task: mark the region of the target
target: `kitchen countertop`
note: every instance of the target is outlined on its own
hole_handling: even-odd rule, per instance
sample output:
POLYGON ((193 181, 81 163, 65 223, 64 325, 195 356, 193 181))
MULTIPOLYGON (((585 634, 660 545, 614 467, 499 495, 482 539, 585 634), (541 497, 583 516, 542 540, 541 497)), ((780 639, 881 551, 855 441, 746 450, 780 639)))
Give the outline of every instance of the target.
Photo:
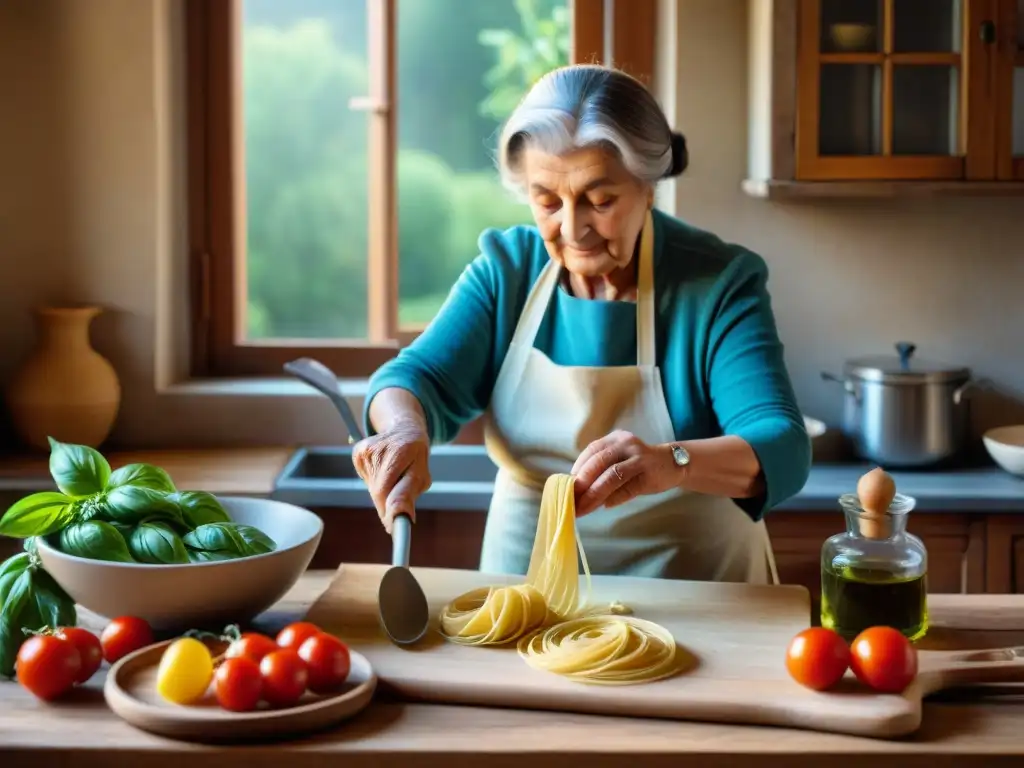
MULTIPOLYGON (((916 511, 969 513, 974 512, 1011 512, 1024 513, 1024 478, 1013 476, 995 465, 960 469, 925 471, 890 471, 899 492, 913 497, 917 500, 916 511)), ((855 492, 858 478, 874 466, 869 464, 819 464, 813 466, 807 482, 799 494, 776 507, 777 511, 819 511, 827 509, 838 509, 838 499, 841 494, 855 492)))
MULTIPOLYGON (((295 454, 295 449, 286 445, 246 448, 191 449, 112 452, 106 457, 115 468, 131 462, 147 462, 166 468, 179 488, 205 490, 213 493, 268 496, 310 507, 372 507, 368 492, 360 479, 315 481, 297 489, 280 487, 281 474, 295 454)), ((901 492, 917 498, 917 512, 992 513, 1024 513, 1024 478, 1015 477, 993 465, 960 469, 891 472, 901 492)), ((801 493, 776 507, 777 511, 821 511, 838 509, 838 496, 855 490, 857 479, 872 466, 864 463, 838 464, 815 464, 801 493)), ((493 489, 490 482, 454 482, 436 478, 434 487, 421 506, 425 509, 464 509, 468 511, 485 511, 493 489)), ((52 488, 46 457, 9 456, 0 458, 0 492, 28 493, 52 488)))
MULTIPOLYGON (((183 490, 203 490, 211 493, 268 496, 273 492, 276 479, 295 449, 286 445, 247 448, 154 450, 103 453, 113 468, 136 462, 150 463, 163 468, 170 474, 177 487, 183 490)), ((54 488, 48 469, 48 456, 6 456, 0 459, 0 492, 6 491, 27 493, 54 488)))
MULTIPOLYGON (((695 759, 697 765, 727 768, 816 768, 829 758, 842 757, 843 765, 879 768, 964 768, 975 765, 1018 765, 1024 750, 1024 696, 993 696, 986 700, 950 699, 926 703, 923 729, 912 739, 884 741, 787 729, 633 719, 482 708, 377 702, 357 718, 335 730, 295 742, 269 746, 208 747, 151 736, 124 723, 106 708, 101 695, 102 675, 97 675, 73 700, 52 705, 41 704, 14 683, 0 682, 0 751, 6 766, 105 768, 177 768, 186 761, 190 768, 261 768, 265 766, 373 768, 414 765, 479 768, 563 766, 570 759, 594 768, 641 761, 645 768, 676 766, 695 759)), ((1024 644, 1024 595, 933 595, 930 604, 932 622, 931 647, 980 648, 1024 644)), ((262 622, 268 632, 302 615, 329 582, 333 572, 309 572, 262 622)))

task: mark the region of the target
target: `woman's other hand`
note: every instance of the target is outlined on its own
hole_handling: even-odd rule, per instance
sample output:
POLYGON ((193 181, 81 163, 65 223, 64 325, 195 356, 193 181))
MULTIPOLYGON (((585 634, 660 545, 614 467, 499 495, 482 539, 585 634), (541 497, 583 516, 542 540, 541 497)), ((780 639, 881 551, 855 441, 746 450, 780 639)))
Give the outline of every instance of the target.
POLYGON ((415 521, 415 503, 419 496, 430 487, 429 457, 430 441, 420 419, 395 420, 388 430, 367 438, 356 444, 353 451, 353 462, 357 472, 366 484, 382 523, 390 535, 395 515, 406 514, 415 521))
POLYGON ((619 430, 589 444, 574 464, 572 472, 576 477, 575 483, 577 516, 586 515, 602 506, 610 508, 626 502, 638 496, 661 493, 680 484, 680 468, 675 464, 668 445, 648 445, 630 432, 619 430))

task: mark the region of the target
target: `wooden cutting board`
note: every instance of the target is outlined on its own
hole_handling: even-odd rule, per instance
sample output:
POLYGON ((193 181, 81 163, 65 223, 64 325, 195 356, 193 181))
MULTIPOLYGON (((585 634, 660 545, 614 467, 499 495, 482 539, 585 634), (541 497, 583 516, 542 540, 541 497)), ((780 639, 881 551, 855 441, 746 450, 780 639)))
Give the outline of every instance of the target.
POLYGON ((951 685, 1024 679, 1024 664, 1014 652, 979 654, 921 652, 919 679, 901 695, 872 694, 848 675, 836 690, 821 694, 804 688, 789 679, 784 664, 785 649, 793 636, 810 625, 810 599, 802 586, 760 586, 615 577, 594 577, 593 603, 606 603, 617 600, 631 607, 637 616, 657 622, 672 632, 681 650, 693 657, 688 671, 674 678, 649 684, 610 687, 585 685, 529 668, 512 647, 474 648, 447 643, 437 632, 437 617, 443 605, 461 593, 483 586, 516 583, 522 580, 451 569, 412 568, 427 596, 432 616, 431 629, 418 645, 398 647, 387 640, 378 622, 377 589, 387 566, 343 565, 323 595, 311 608, 306 618, 340 637, 368 658, 378 675, 381 688, 409 700, 616 715, 784 726, 884 738, 907 735, 920 727, 923 695, 951 685))

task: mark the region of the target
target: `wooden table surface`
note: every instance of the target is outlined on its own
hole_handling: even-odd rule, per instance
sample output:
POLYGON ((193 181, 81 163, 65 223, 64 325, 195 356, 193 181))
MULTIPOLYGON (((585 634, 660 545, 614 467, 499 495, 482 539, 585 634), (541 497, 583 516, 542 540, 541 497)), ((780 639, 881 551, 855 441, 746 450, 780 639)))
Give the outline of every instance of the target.
MULTIPOLYGON (((183 764, 191 768, 257 768, 287 765, 293 768, 428 766, 488 768, 560 765, 573 756, 588 768, 623 765, 628 759, 641 766, 697 766, 795 768, 822 765, 826 758, 842 758, 844 765, 869 765, 875 768, 993 765, 1024 765, 1024 696, 1007 687, 987 699, 950 697, 927 704, 922 730, 912 740, 884 741, 785 729, 673 722, 480 708, 377 702, 357 718, 326 734, 278 745, 202 746, 151 736, 124 723, 106 708, 101 694, 102 672, 71 700, 51 706, 39 702, 13 682, 0 682, 0 766, 73 766, 84 768, 177 768, 183 764)), ((927 644, 931 648, 976 648, 1024 645, 1024 595, 934 595, 931 604, 934 627, 927 644)), ((310 571, 261 623, 268 632, 303 614, 332 578, 328 571, 310 571)))

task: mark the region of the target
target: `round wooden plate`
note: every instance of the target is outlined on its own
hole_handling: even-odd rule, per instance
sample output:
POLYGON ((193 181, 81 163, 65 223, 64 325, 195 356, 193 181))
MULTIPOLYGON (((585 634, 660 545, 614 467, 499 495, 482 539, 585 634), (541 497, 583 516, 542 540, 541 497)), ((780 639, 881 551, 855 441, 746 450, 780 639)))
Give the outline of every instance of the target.
POLYGON ((104 697, 109 706, 118 716, 139 729, 170 738, 204 742, 250 741, 301 735, 325 728, 356 715, 370 703, 377 685, 377 677, 368 660, 356 651, 351 651, 351 669, 348 680, 337 694, 318 696, 307 691, 297 705, 286 708, 274 709, 261 702, 259 709, 245 714, 224 710, 216 702, 211 692, 201 703, 185 706, 166 702, 156 693, 156 674, 162 654, 171 641, 166 641, 143 648, 117 661, 109 670, 104 686, 104 697))

